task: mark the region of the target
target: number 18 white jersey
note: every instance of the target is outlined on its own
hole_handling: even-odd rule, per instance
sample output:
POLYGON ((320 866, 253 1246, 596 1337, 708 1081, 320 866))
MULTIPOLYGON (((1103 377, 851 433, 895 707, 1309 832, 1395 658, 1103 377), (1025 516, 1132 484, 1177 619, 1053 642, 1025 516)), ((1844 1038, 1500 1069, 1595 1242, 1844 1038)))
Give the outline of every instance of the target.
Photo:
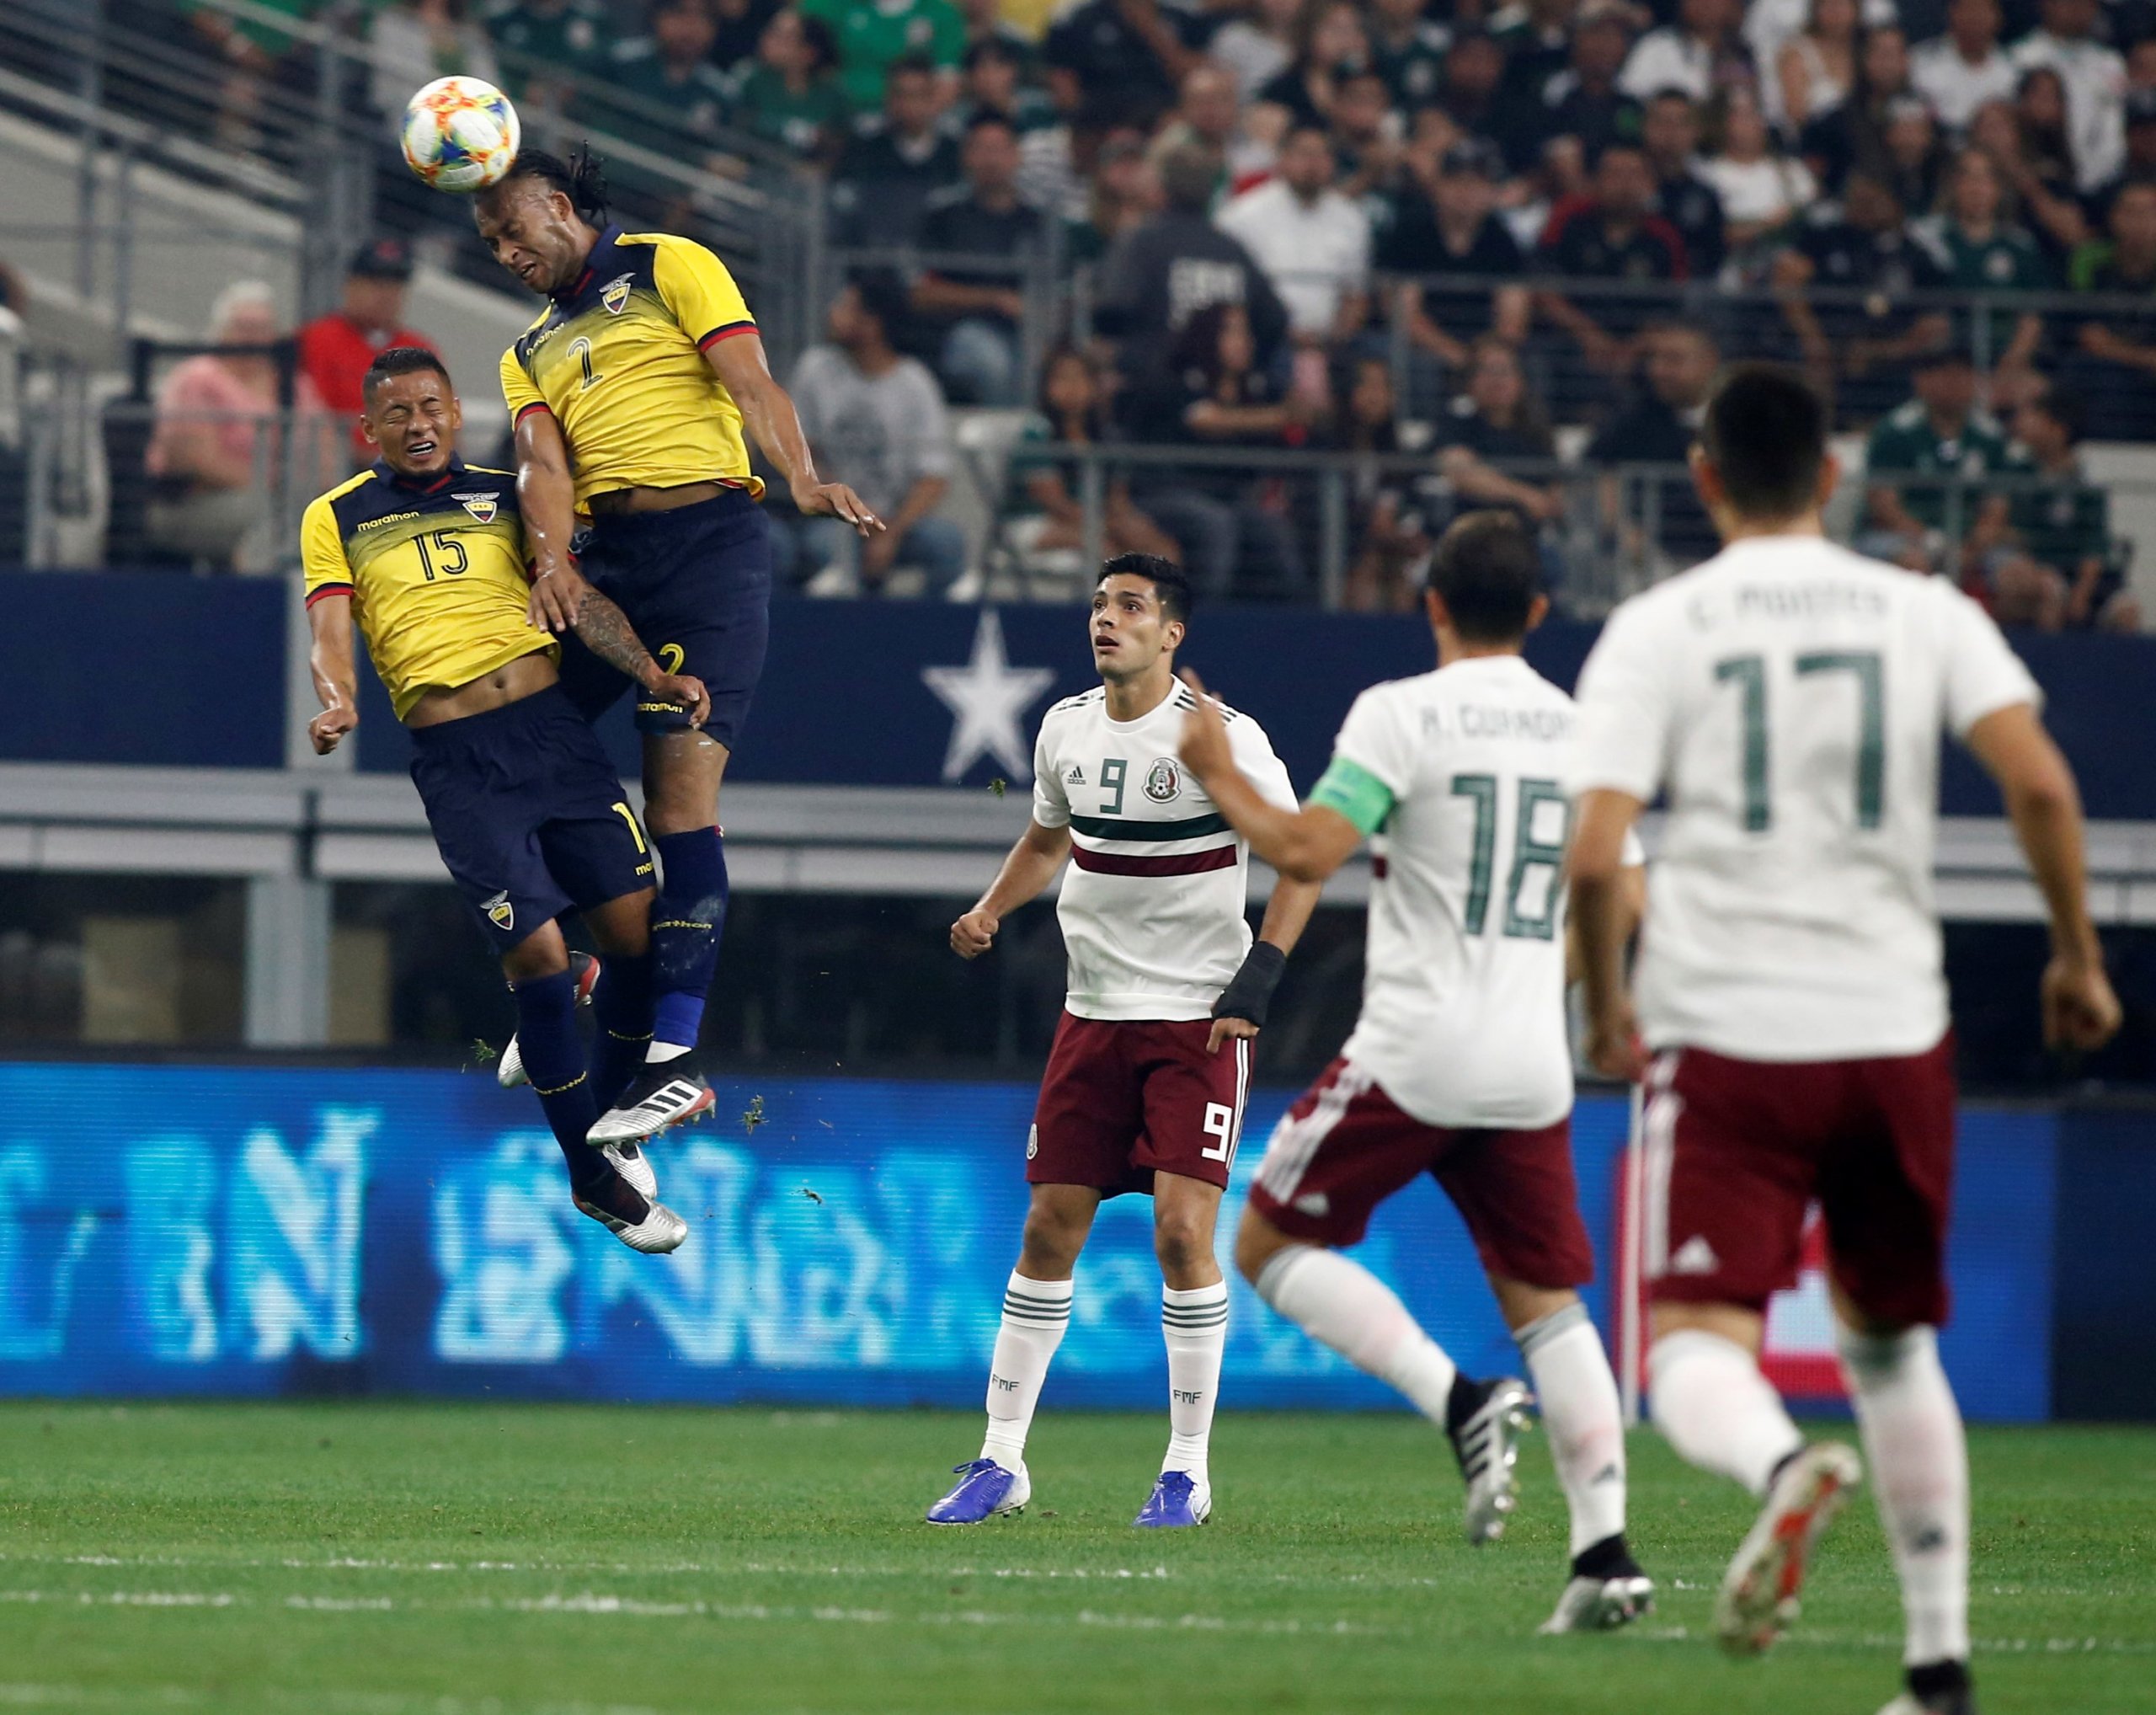
POLYGON ((1668 819, 1651 880, 1636 986, 1643 1032, 1652 1047, 1692 1045, 1744 1059, 1784 1062, 1901 1056, 1928 1051, 1945 1034, 1949 1016, 1932 883, 1940 740, 2008 705, 2039 703, 2039 690, 1988 615, 1951 585, 1869 560, 1813 536, 1753 538, 1624 604, 1610 618, 1580 679, 1583 788, 1612 788, 1649 803, 1667 789, 1668 819))

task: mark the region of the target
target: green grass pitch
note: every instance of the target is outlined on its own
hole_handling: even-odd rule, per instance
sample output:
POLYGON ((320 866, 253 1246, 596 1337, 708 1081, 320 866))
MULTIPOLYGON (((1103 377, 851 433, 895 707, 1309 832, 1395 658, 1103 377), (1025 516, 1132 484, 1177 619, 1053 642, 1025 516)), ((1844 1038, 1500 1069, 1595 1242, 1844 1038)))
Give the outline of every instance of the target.
MULTIPOLYGON (((1852 1509, 1826 1547, 1799 1632, 1766 1661, 1729 1663, 1704 1638, 1712 1586, 1749 1515, 1743 1497, 1679 1466, 1652 1434, 1633 1445, 1633 1541, 1663 1589, 1659 1614, 1616 1637, 1537 1638, 1563 1572, 1564 1514, 1539 1435, 1523 1450, 1524 1507, 1505 1543, 1477 1552, 1457 1538, 1458 1480, 1435 1434, 1409 1417, 1229 1414, 1215 1431, 1218 1523, 1166 1536, 1130 1529, 1166 1436, 1161 1418, 1043 1413, 1030 1448, 1037 1494, 1028 1515, 968 1531, 931 1530, 919 1516, 977 1441, 973 1414, 413 1404, 0 1404, 0 1707, 262 1715, 709 1715, 709 1712, 1201 1712, 1486 1710, 1496 1714, 1870 1715, 1897 1688, 1899 1621, 1890 1567, 1868 1503, 1852 1509)), ((1978 1430, 1973 1612, 1988 1712, 2156 1710, 2156 1430, 1978 1430)))

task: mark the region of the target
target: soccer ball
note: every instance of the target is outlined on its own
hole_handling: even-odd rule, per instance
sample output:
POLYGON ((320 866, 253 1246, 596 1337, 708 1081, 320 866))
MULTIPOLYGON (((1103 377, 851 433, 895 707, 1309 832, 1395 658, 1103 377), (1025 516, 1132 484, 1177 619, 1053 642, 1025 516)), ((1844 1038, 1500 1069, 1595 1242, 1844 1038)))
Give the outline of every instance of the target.
POLYGON ((520 124, 513 105, 501 91, 476 77, 451 76, 435 80, 418 91, 408 104, 400 131, 403 159, 414 173, 433 189, 468 194, 485 188, 500 180, 514 163, 520 141, 520 124))

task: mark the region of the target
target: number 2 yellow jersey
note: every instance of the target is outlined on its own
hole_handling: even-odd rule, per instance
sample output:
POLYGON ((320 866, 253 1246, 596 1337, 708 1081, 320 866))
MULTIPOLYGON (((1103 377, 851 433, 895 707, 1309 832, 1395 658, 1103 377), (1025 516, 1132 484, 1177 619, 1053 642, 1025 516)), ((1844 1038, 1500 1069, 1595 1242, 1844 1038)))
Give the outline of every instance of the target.
POLYGON ((369 654, 401 720, 426 691, 467 684, 529 653, 558 654, 554 640, 526 622, 529 591, 514 474, 453 462, 431 484, 407 480, 381 462, 310 503, 301 525, 302 558, 308 605, 328 595, 348 593, 369 654))
POLYGON ((705 352, 724 338, 755 332, 755 323, 731 274, 711 251, 691 241, 664 234, 629 234, 611 226, 598 238, 582 275, 504 354, 500 368, 504 396, 513 422, 533 410, 549 410, 559 423, 574 459, 576 500, 581 507, 595 494, 634 487, 666 488, 717 481, 735 484, 760 495, 761 484, 751 476, 739 408, 707 362, 705 352))

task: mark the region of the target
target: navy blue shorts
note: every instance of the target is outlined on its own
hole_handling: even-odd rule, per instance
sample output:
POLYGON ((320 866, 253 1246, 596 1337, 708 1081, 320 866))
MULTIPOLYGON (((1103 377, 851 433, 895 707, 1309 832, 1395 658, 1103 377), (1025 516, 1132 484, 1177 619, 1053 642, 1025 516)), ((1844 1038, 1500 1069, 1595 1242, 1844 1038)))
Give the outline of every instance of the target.
MULTIPOLYGON (((669 511, 600 515, 582 550, 581 571, 587 580, 618 605, 641 640, 666 670, 701 678, 711 697, 710 713, 702 731, 730 750, 734 747, 759 681, 766 656, 773 561, 768 525, 760 508, 744 491, 730 489, 711 500, 669 511)), ((611 707, 633 682, 569 637, 563 638, 562 682, 571 700, 589 720, 611 707)), ((639 732, 662 734, 689 728, 685 706, 639 697, 634 722, 639 732)))
POLYGON ((645 838, 598 737, 558 685, 478 715, 414 729, 412 772, 441 857, 493 944, 504 954, 568 910, 594 906, 653 885, 654 867, 645 838))

